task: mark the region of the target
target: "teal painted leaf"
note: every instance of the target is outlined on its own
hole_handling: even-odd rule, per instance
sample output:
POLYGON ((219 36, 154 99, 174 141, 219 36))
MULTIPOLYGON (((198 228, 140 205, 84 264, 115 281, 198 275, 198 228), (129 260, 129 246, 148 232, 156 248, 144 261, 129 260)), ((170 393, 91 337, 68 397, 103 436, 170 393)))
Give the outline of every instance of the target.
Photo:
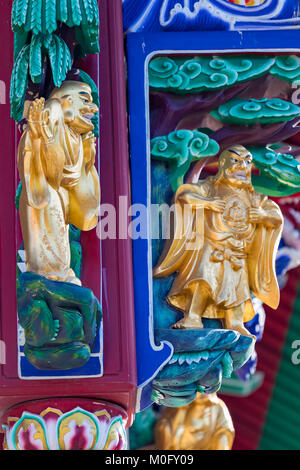
POLYGON ((78 26, 81 24, 82 20, 82 11, 79 0, 68 0, 68 18, 67 25, 70 27, 78 26))
POLYGON ((174 191, 183 183, 185 174, 189 170, 191 163, 203 158, 217 155, 219 151, 219 146, 217 142, 212 139, 210 139, 208 135, 198 130, 181 130, 170 133, 169 135, 155 138, 151 140, 151 154, 152 158, 163 161, 169 164, 171 186, 174 191))
POLYGON ((30 74, 33 83, 40 83, 42 78, 43 66, 42 46, 42 42, 40 37, 36 35, 33 35, 31 42, 30 49, 30 58, 29 62, 30 74))
POLYGON ((66 0, 57 0, 57 19, 62 22, 65 23, 67 22, 68 16, 68 1, 66 0))
POLYGON ((72 62, 70 52, 64 40, 56 35, 51 36, 46 38, 44 45, 47 50, 50 62, 55 86, 60 87, 62 83, 65 79, 68 71, 72 68, 72 62))
POLYGON ((85 23, 92 23, 94 19, 94 15, 93 4, 92 0, 80 0, 81 4, 82 11, 84 12, 83 14, 83 18, 85 23))
POLYGON ((30 29, 34 34, 38 34, 42 32, 42 1, 40 0, 32 0, 31 11, 30 29))
POLYGON ((43 25, 42 29, 44 34, 50 34, 57 30, 57 10, 56 1, 54 0, 44 0, 44 6, 43 25))
POLYGON ((99 27, 99 16, 97 0, 14 0, 12 11, 12 26, 14 32, 27 32, 31 31, 35 33, 52 34, 57 28, 57 21, 61 21, 70 27, 79 26, 83 23, 88 26, 99 27))
POLYGON ((12 118, 19 122, 22 119, 24 107, 25 97, 28 81, 28 72, 29 64, 30 46, 26 44, 19 53, 15 61, 12 73, 11 83, 10 90, 11 114, 12 118))
POLYGON ((271 99, 262 98, 264 99, 234 99, 227 102, 222 105, 216 110, 212 111, 211 115, 217 119, 225 123, 241 125, 268 124, 290 121, 300 115, 300 108, 294 104, 277 98, 271 99))
POLYGON ((12 27, 14 31, 16 31, 20 28, 26 24, 28 10, 29 8, 30 0, 14 0, 13 4, 12 13, 12 27))

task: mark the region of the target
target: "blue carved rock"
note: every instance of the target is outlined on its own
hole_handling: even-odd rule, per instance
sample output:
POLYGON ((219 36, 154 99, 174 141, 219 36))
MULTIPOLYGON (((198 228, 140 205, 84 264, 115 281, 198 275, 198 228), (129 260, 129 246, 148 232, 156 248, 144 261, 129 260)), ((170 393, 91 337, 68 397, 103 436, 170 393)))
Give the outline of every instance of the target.
POLYGON ((203 328, 205 329, 188 330, 156 329, 155 334, 156 341, 168 341, 174 346, 174 353, 172 359, 157 375, 153 383, 153 392, 152 396, 155 402, 167 406, 175 407, 190 404, 196 397, 197 392, 206 393, 214 393, 220 389, 223 377, 230 378, 233 371, 241 368, 253 354, 255 341, 251 338, 243 336, 234 331, 222 329, 203 328))

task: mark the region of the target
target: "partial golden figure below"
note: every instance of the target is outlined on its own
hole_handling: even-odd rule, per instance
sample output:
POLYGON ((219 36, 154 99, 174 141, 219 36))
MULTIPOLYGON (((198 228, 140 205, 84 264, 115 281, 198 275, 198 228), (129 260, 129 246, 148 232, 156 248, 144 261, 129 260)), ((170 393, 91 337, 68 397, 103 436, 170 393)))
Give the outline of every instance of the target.
POLYGON ((254 190, 251 180, 252 156, 243 146, 238 145, 225 150, 219 158, 219 170, 217 175, 195 184, 184 184, 178 190, 175 196, 175 218, 174 237, 166 246, 161 258, 154 270, 154 277, 165 277, 177 272, 176 278, 168 295, 167 300, 170 304, 183 312, 184 316, 173 328, 186 329, 203 328, 202 318, 223 319, 224 327, 254 338, 244 326, 244 322, 250 321, 255 315, 251 298, 252 294, 275 310, 279 305, 279 290, 275 270, 275 260, 283 225, 283 218, 280 210, 276 203, 254 190))
POLYGON ((177 408, 165 408, 161 416, 156 425, 155 432, 155 448, 159 450, 231 450, 233 444, 235 433, 231 417, 225 403, 214 394, 208 395, 199 394, 194 402, 189 405, 177 408))
POLYGON ((70 267, 69 223, 82 230, 90 230, 96 226, 98 219, 100 199, 99 177, 95 167, 96 141, 93 131, 94 126, 91 120, 98 109, 93 101, 90 87, 84 83, 66 80, 60 88, 54 89, 48 100, 38 99, 31 104, 28 115, 28 126, 22 136, 18 151, 18 166, 22 187, 20 202, 20 219, 26 255, 27 270, 38 274, 52 280, 68 282, 81 285, 80 281, 70 267))

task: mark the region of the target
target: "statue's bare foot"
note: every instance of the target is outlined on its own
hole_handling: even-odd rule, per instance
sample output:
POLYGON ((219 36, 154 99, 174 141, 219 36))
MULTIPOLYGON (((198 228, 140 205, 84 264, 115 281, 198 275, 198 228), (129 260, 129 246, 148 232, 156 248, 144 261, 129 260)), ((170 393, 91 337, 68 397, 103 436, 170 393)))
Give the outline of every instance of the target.
POLYGON ((229 329, 231 329, 239 333, 243 336, 247 336, 255 340, 256 342, 256 336, 251 334, 245 327, 241 326, 237 326, 229 329))
POLYGON ((203 328, 203 324, 201 320, 187 318, 183 318, 171 327, 173 329, 201 329, 203 328))

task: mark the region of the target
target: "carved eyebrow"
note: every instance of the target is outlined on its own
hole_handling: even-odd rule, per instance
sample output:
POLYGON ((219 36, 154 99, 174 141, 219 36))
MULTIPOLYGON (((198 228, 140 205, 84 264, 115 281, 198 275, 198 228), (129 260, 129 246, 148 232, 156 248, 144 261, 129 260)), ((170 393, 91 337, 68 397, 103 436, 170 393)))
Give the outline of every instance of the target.
POLYGON ((91 98, 91 97, 89 93, 87 92, 79 92, 80 95, 84 95, 88 97, 90 100, 91 98))
POLYGON ((241 155, 235 151, 231 149, 229 149, 229 151, 240 157, 241 155))

